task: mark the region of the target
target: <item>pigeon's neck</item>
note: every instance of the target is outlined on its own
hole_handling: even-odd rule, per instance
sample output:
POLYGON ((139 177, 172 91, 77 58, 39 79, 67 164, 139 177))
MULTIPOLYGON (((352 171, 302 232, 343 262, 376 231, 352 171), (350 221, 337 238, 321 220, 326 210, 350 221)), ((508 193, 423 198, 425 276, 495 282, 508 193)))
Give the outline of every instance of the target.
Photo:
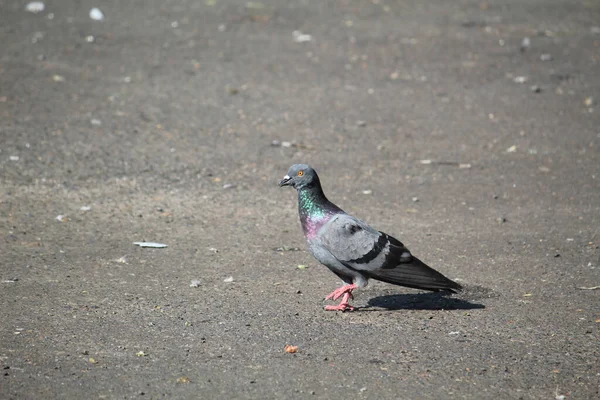
POLYGON ((300 219, 304 233, 307 239, 312 239, 318 232, 321 227, 333 216, 342 210, 327 199, 321 188, 320 183, 310 187, 304 187, 298 191, 299 207, 299 211, 300 219))

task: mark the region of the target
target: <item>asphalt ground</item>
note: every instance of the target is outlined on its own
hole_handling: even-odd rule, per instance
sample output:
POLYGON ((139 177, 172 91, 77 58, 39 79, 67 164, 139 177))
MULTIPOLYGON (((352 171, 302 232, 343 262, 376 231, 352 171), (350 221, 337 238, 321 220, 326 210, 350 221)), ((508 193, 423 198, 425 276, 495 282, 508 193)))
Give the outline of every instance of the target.
POLYGON ((586 399, 599 398, 600 247, 600 3, 594 0, 432 1, 47 1, 43 12, 26 12, 27 2, 0 0, 0 370, 0 399, 159 398, 586 399), (375 282, 355 293, 355 313, 323 312, 323 298, 341 282, 307 252, 297 216, 296 193, 276 185, 291 164, 302 162, 316 167, 328 197, 348 212, 399 238, 422 260, 467 288, 461 295, 444 296, 375 282), (137 240, 165 243, 162 249, 136 247, 137 240), (103 21, 89 18, 93 6, 103 11, 103 21), (299 346, 296 353, 285 352, 285 345, 299 346))

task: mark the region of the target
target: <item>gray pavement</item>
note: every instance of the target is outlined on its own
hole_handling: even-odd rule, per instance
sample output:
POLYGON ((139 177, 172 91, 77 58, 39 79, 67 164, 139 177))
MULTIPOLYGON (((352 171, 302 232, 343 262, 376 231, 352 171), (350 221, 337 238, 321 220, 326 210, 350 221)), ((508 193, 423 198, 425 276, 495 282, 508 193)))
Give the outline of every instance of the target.
POLYGON ((46 1, 44 12, 26 12, 26 1, 0 1, 0 373, 0 399, 162 398, 553 399, 598 399, 600 375, 600 2, 588 0, 422 1, 46 1), (306 251, 298 219, 295 192, 276 186, 291 164, 302 161, 316 167, 329 198, 350 213, 401 239, 420 259, 467 288, 461 295, 445 296, 374 282, 355 294, 355 313, 327 313, 322 298, 341 282, 306 251), (166 249, 139 248, 135 241, 165 242, 166 249), (104 21, 89 19, 93 6, 103 11, 104 21), (299 347, 294 355, 283 350, 287 344, 299 347))

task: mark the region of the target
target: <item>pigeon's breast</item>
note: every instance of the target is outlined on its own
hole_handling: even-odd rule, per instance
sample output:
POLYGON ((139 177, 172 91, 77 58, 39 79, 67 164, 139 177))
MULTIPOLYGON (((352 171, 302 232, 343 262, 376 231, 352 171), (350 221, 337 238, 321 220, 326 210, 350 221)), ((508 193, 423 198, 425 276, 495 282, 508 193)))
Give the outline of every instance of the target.
POLYGON ((307 240, 311 240, 315 238, 320 230, 331 218, 333 214, 326 214, 321 216, 316 217, 312 216, 307 216, 305 220, 302 223, 303 229, 307 240))

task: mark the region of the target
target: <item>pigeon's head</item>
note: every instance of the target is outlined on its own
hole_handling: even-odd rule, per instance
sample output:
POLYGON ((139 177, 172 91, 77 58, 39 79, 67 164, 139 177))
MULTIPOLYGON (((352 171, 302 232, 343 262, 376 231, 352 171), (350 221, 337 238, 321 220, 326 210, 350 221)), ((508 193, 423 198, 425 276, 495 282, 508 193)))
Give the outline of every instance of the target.
POLYGON ((313 168, 308 165, 304 164, 295 164, 290 167, 286 176, 279 182, 279 186, 291 186, 297 189, 301 189, 305 187, 309 187, 320 181, 316 172, 313 168))

